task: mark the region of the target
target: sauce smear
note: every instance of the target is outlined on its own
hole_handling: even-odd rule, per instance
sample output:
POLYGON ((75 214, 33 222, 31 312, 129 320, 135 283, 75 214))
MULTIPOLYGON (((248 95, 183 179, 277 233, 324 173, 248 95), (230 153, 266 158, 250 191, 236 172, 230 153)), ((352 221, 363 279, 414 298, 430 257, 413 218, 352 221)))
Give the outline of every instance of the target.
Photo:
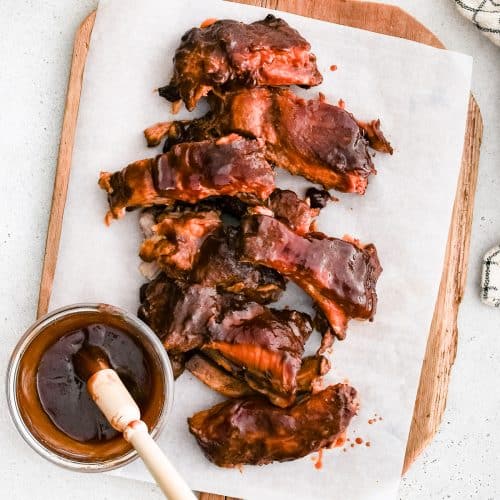
POLYGON ((320 470, 323 466, 323 449, 319 449, 317 459, 314 465, 316 469, 320 470))

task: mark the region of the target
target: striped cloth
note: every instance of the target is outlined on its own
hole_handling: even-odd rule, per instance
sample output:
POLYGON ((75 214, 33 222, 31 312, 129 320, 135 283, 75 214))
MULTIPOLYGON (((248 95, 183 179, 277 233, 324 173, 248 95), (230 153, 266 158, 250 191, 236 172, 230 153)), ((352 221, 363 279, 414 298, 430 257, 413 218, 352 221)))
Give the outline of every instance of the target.
POLYGON ((483 259, 483 264, 481 286, 481 299, 484 303, 493 307, 500 308, 500 246, 496 246, 488 252, 483 259))
POLYGON ((463 15, 474 23, 479 30, 489 38, 495 44, 500 45, 500 0, 455 0, 456 6, 463 15))

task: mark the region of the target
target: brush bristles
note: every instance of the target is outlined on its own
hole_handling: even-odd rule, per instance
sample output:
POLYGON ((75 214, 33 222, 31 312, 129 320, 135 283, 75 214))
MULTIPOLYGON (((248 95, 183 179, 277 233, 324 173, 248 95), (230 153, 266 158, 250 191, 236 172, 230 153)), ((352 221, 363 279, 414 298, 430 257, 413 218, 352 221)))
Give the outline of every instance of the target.
POLYGON ((80 350, 73 355, 73 362, 76 373, 85 382, 97 372, 101 370, 111 368, 107 355, 100 347, 87 344, 84 344, 80 350))

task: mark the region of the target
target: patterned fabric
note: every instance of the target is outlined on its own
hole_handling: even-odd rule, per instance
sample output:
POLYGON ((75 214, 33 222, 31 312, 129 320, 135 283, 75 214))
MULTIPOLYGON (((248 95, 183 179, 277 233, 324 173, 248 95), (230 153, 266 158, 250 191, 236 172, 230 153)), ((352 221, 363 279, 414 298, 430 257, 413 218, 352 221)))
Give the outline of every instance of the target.
POLYGON ((478 29, 497 45, 500 45, 500 0, 455 0, 457 7, 461 13, 475 24, 478 29))
POLYGON ((500 245, 492 249, 484 256, 483 265, 481 287, 481 300, 486 304, 495 307, 500 308, 500 245))

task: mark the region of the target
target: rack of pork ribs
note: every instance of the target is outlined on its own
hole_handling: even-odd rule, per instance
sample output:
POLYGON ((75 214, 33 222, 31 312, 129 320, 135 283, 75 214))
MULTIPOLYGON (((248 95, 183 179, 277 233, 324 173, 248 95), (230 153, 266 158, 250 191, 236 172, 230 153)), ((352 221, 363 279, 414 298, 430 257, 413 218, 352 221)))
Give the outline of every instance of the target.
POLYGON ((350 238, 337 239, 316 231, 316 217, 332 197, 327 189, 364 195, 370 175, 375 173, 371 149, 392 154, 392 148, 380 130, 380 121, 361 122, 341 107, 327 103, 323 96, 307 100, 296 95, 288 86, 312 87, 323 81, 308 42, 285 22, 272 16, 251 24, 227 20, 206 23, 185 33, 174 56, 174 73, 170 84, 158 90, 177 109, 182 100, 190 111, 202 97, 208 98, 209 112, 199 119, 159 123, 144 131, 149 147, 164 143, 162 154, 136 162, 115 173, 102 172, 98 183, 108 194, 107 223, 133 209, 142 208, 139 221, 144 237, 139 252, 142 272, 149 281, 141 288, 139 316, 157 333, 170 356, 176 379, 187 369, 202 382, 229 399, 188 419, 189 428, 207 457, 219 466, 230 467, 296 459, 323 448, 339 445, 358 406, 357 391, 345 383, 324 387, 322 377, 331 369, 327 356, 335 339, 345 339, 349 319, 373 320, 377 304, 376 283, 381 271, 375 247, 350 238), (315 319, 303 312, 273 307, 291 279, 314 300, 315 319), (322 187, 309 187, 304 199, 292 191, 276 188, 274 169, 277 165, 322 187), (304 357, 305 345, 314 327, 321 333, 321 342, 315 355, 304 357))

